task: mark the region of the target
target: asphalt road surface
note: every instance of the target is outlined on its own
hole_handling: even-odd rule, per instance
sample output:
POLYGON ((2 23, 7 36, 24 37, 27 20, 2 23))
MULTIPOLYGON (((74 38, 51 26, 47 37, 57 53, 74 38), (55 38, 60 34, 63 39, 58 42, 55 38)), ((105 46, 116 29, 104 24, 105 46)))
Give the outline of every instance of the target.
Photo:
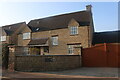
POLYGON ((46 72, 22 72, 14 71, 16 72, 10 71, 3 70, 2 77, 3 79, 1 80, 120 80, 118 79, 119 73, 119 69, 117 68, 81 68, 77 69, 69 70, 62 71, 46 72))

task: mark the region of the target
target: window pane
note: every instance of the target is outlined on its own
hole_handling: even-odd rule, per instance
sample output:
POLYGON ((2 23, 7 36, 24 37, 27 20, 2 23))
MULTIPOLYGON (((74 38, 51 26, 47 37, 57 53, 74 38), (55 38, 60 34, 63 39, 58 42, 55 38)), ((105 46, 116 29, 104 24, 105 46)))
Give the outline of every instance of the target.
POLYGON ((52 45, 58 45, 58 36, 54 36, 53 38, 52 36, 52 45))
POLYGON ((78 34, 78 27, 70 27, 70 34, 73 35, 78 34))
POLYGON ((75 34, 75 27, 73 27, 73 29, 72 32, 73 30, 72 34, 75 34))
POLYGON ((23 39, 30 39, 30 33, 23 33, 23 39))
POLYGON ((79 47, 80 49, 81 45, 79 44, 75 44, 71 45, 68 45, 68 54, 74 54, 75 47, 78 48, 79 47))
POLYGON ((68 54, 73 54, 74 52, 74 45, 68 45, 68 54))
POLYGON ((77 34, 77 27, 75 27, 75 34, 77 34))
POLYGON ((1 41, 6 41, 6 36, 1 36, 1 41))
POLYGON ((29 48, 28 47, 24 47, 24 54, 28 54, 29 50, 29 48))

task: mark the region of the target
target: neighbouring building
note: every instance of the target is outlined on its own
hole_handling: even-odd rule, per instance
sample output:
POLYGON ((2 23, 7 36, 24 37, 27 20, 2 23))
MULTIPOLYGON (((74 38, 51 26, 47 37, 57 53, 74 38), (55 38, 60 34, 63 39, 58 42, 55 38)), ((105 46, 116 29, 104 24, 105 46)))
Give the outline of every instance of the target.
POLYGON ((0 33, 1 31, 0 37, 0 41, 2 41, 3 45, 5 43, 10 44, 17 45, 18 41, 17 43, 18 39, 18 35, 17 34, 23 29, 21 28, 26 26, 23 26, 27 23, 23 22, 20 22, 22 23, 11 24, 13 25, 8 25, 0 27, 0 33))
POLYGON ((117 31, 110 31, 100 32, 96 32, 94 33, 93 42, 93 46, 89 48, 86 48, 82 49, 82 62, 83 60, 82 65, 85 67, 120 67, 120 55, 119 51, 120 47, 120 30, 115 30, 117 31))
POLYGON ((116 30, 118 31, 111 31, 99 32, 95 32, 93 38, 93 44, 92 42, 93 45, 105 43, 112 43, 119 44, 120 42, 120 30, 116 30))
POLYGON ((13 45, 9 47, 11 48, 14 44, 15 50, 16 52, 20 54, 37 55, 80 55, 81 53, 80 49, 81 47, 85 48, 90 47, 92 46, 92 42, 94 30, 93 18, 92 16, 91 5, 87 5, 86 8, 86 9, 87 10, 70 13, 59 15, 48 17, 39 19, 31 20, 27 25, 25 22, 2 27, 3 32, 1 38, 2 43, 6 42, 13 45))

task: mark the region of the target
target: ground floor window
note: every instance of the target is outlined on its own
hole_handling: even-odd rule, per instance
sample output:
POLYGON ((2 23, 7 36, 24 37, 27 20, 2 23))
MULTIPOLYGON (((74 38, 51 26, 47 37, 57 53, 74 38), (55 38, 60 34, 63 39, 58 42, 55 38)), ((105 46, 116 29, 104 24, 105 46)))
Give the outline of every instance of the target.
POLYGON ((77 48, 81 46, 80 44, 68 44, 68 54, 74 54, 75 50, 75 48, 77 48))
POLYGON ((29 52, 29 48, 28 47, 24 47, 24 54, 28 54, 29 52))

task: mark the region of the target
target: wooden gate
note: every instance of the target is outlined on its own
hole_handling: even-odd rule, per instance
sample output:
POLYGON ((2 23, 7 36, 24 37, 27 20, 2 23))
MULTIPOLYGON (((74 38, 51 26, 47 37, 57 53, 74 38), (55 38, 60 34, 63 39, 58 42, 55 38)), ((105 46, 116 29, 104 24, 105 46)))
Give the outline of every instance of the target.
POLYGON ((118 67, 119 66, 120 68, 120 60, 119 57, 120 59, 120 54, 118 54, 118 49, 120 45, 118 44, 111 44, 113 43, 109 44, 111 43, 107 44, 106 43, 102 44, 99 44, 90 48, 87 48, 83 49, 82 55, 82 59, 83 67, 118 67))

